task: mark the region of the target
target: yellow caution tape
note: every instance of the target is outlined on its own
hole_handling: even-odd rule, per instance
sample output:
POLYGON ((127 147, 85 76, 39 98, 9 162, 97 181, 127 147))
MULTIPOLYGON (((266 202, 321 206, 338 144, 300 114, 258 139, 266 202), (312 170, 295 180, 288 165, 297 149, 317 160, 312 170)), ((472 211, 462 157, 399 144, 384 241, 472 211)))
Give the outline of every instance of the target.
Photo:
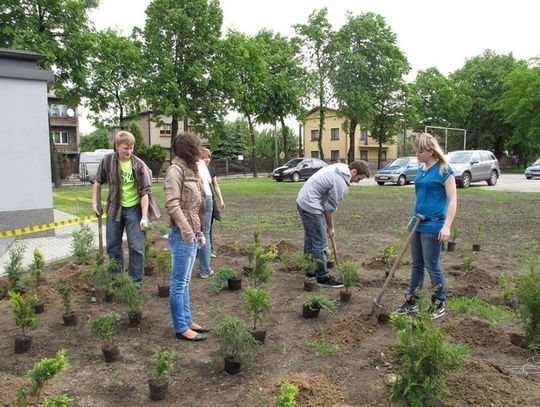
MULTIPOLYGON (((65 226, 78 223, 83 223, 89 221, 97 220, 97 216, 93 215, 88 216, 56 222, 33 226, 23 228, 9 231, 0 232, 0 238, 11 237, 51 229, 62 226, 65 226)), ((102 219, 106 218, 106 214, 102 214, 102 219)))

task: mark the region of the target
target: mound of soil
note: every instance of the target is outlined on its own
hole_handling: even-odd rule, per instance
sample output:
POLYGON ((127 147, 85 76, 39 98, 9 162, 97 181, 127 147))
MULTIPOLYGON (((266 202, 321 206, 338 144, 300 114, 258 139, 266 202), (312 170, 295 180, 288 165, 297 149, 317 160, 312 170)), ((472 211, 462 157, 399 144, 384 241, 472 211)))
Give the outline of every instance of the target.
POLYGON ((529 376, 515 374, 488 360, 481 359, 465 362, 462 371, 452 374, 448 377, 447 384, 451 391, 452 405, 457 407, 466 406, 488 406, 497 407, 520 406, 537 406, 540 399, 537 385, 534 385, 534 379, 529 376))
POLYGON ((218 246, 217 251, 218 253, 229 257, 239 257, 243 256, 242 250, 238 247, 235 245, 225 245, 218 246))
POLYGON ((503 330, 492 325, 487 321, 476 318, 466 318, 462 320, 446 320, 442 325, 443 330, 450 334, 455 342, 463 342, 467 343, 477 350, 489 350, 502 352, 506 350, 511 346, 510 337, 503 330))
POLYGON ((331 342, 339 346, 341 350, 346 350, 357 346, 362 343, 364 339, 374 331, 370 324, 370 322, 366 320, 365 316, 351 315, 331 321, 323 327, 318 329, 314 332, 313 337, 316 340, 323 340, 331 342))
POLYGON ((393 260, 386 257, 372 257, 362 263, 362 266, 367 269, 388 269, 392 267, 393 261, 393 260))
POLYGON ((93 287, 93 283, 89 277, 90 267, 78 265, 70 262, 62 266, 53 273, 46 275, 46 284, 54 286, 58 284, 66 284, 71 286, 76 291, 88 291, 93 287))
MULTIPOLYGON (((299 373, 295 373, 285 380, 295 385, 299 388, 299 393, 296 399, 297 405, 300 407, 322 407, 333 406, 345 402, 345 397, 337 385, 329 380, 324 376, 315 375, 315 376, 299 373)), ((277 384, 278 390, 273 396, 272 399, 279 393, 281 382, 277 384)))
POLYGON ((456 277, 456 287, 464 286, 468 286, 472 285, 477 289, 487 289, 496 287, 497 285, 496 279, 487 272, 481 268, 473 267, 473 269, 456 277))
POLYGON ((297 251, 301 251, 303 250, 303 246, 282 240, 276 245, 276 247, 278 251, 278 256, 282 256, 284 254, 291 254, 297 251))

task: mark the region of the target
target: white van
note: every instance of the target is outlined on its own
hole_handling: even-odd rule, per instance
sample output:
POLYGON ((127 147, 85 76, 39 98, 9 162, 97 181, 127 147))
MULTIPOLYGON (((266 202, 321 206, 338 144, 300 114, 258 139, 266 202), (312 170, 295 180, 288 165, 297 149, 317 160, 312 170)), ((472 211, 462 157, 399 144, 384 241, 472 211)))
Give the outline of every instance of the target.
POLYGON ((80 154, 79 161, 79 176, 81 181, 86 182, 93 182, 96 176, 98 167, 103 157, 108 154, 115 152, 113 149, 98 149, 93 152, 84 152, 80 154))

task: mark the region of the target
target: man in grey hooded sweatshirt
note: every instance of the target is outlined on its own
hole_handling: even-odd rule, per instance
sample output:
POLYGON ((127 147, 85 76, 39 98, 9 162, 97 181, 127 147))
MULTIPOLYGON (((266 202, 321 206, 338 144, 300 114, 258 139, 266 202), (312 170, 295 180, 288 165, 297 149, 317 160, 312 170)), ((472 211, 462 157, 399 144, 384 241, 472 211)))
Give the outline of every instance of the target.
POLYGON ((339 203, 346 194, 351 183, 357 183, 364 179, 369 177, 369 169, 366 161, 360 160, 347 164, 335 164, 329 165, 316 172, 304 185, 299 192, 296 202, 304 228, 304 253, 310 255, 318 261, 318 268, 315 276, 312 275, 308 277, 316 277, 318 285, 324 287, 340 288, 344 286, 330 274, 327 268, 327 259, 326 254, 328 245, 327 235, 332 237, 335 235, 333 214, 336 210, 339 203))

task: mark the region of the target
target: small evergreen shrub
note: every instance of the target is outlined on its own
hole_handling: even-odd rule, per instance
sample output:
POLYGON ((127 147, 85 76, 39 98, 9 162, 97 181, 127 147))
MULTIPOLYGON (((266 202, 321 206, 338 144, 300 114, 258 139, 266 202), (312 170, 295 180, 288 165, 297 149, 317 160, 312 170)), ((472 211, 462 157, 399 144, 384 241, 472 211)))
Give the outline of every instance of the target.
POLYGON ((109 346, 114 343, 114 339, 113 330, 116 323, 120 318, 117 313, 109 313, 93 319, 90 321, 90 325, 91 331, 102 339, 104 346, 109 346))
POLYGON ((82 223, 81 227, 72 233, 73 239, 71 245, 73 255, 79 264, 85 265, 89 264, 90 259, 90 255, 93 249, 94 234, 88 226, 82 223))
POLYGON ((165 286, 169 285, 169 277, 171 273, 171 252, 167 250, 164 250, 159 252, 156 256, 156 263, 159 275, 160 275, 162 284, 160 285, 165 286))
POLYGON ((337 270, 338 273, 345 288, 345 291, 348 292, 350 288, 356 283, 357 283, 360 278, 360 272, 358 268, 350 259, 346 261, 342 262, 338 265, 337 270))
POLYGON ((163 383, 168 382, 168 376, 172 369, 174 360, 179 356, 178 352, 161 349, 156 352, 154 359, 154 380, 163 383))
POLYGON ((31 276, 32 281, 34 286, 37 290, 40 284, 44 282, 43 269, 45 265, 45 261, 43 255, 40 250, 36 248, 33 253, 33 261, 30 266, 31 276))
POLYGON ((275 397, 274 402, 274 407, 296 407, 296 403, 295 399, 299 392, 299 390, 297 386, 286 381, 281 384, 281 394, 275 397))
POLYGON ((333 300, 331 300, 328 296, 320 294, 310 294, 305 298, 304 305, 308 306, 312 309, 322 309, 330 312, 334 312, 337 307, 337 303, 333 300))
POLYGON ((536 259, 532 252, 526 256, 526 269, 517 276, 516 281, 516 294, 519 305, 519 314, 526 331, 528 348, 532 351, 538 351, 540 348, 540 270, 537 266, 536 259))
POLYGON ((125 272, 115 274, 112 291, 116 302, 126 306, 129 308, 129 315, 133 315, 140 312, 145 299, 143 295, 132 278, 125 272))
POLYGON ((14 292, 20 292, 22 287, 21 283, 22 267, 22 262, 26 246, 19 241, 12 246, 9 251, 9 261, 5 269, 7 274, 8 280, 8 290, 14 292))
POLYGON ((219 293, 227 284, 227 280, 232 279, 236 279, 238 274, 234 269, 230 268, 222 267, 216 272, 214 276, 211 280, 209 286, 209 290, 213 293, 219 293))
POLYGON ((254 358, 260 346, 260 344, 253 336, 246 325, 245 322, 237 318, 224 316, 214 331, 219 340, 219 347, 216 353, 218 356, 231 358, 236 361, 250 360, 254 358))
POLYGON ((38 302, 37 295, 34 293, 25 297, 16 292, 9 291, 8 294, 11 306, 15 314, 15 321, 16 325, 21 327, 23 336, 26 336, 26 329, 36 329, 39 324, 35 312, 35 306, 38 302))
POLYGON ((57 290, 61 297, 64 309, 64 313, 67 314, 71 312, 73 307, 72 298, 72 294, 73 290, 71 286, 66 284, 61 284, 57 289, 57 290))
POLYGON ((445 381, 446 374, 460 369, 463 358, 470 353, 468 349, 464 344, 447 344, 443 332, 432 324, 430 312, 419 311, 415 318, 408 315, 401 315, 394 312, 390 317, 391 324, 399 343, 394 350, 396 355, 395 362, 397 369, 397 379, 392 386, 390 398, 394 401, 405 402, 412 407, 421 407, 438 406, 440 402, 444 402, 449 394, 445 381))
POLYGON ((257 325, 261 323, 265 315, 271 310, 272 306, 266 292, 260 289, 250 287, 245 290, 243 294, 243 306, 245 311, 248 315, 252 317, 253 321, 253 330, 257 330, 257 325))

